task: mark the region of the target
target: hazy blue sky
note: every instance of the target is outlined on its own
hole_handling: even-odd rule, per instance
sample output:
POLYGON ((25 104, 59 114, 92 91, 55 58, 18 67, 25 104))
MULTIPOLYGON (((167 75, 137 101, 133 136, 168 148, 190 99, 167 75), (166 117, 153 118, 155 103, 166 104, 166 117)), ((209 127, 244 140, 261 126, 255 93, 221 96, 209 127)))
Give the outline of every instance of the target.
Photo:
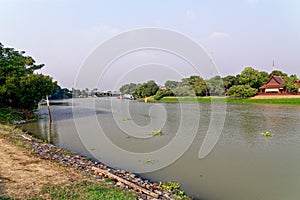
MULTIPOLYGON (((275 62, 275 68, 282 70, 290 74, 295 73, 300 77, 300 1, 296 0, 196 0, 192 1, 174 0, 119 0, 95 1, 89 0, 82 1, 76 0, 0 0, 0 41, 6 46, 14 47, 19 50, 25 50, 27 54, 33 56, 37 62, 47 64, 41 72, 53 76, 63 87, 72 87, 77 73, 81 65, 91 52, 105 40, 121 32, 144 27, 160 27, 177 31, 188 36, 204 47, 212 57, 221 75, 236 74, 240 73, 245 66, 252 66, 261 70, 271 72, 273 58, 275 62)), ((186 71, 186 75, 194 72, 186 71)))

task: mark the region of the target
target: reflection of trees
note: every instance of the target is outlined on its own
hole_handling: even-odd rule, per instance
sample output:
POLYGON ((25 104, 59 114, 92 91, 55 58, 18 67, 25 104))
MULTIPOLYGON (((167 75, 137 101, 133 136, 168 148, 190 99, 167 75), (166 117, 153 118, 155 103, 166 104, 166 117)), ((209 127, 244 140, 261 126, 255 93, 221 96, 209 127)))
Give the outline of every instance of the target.
POLYGON ((56 123, 51 122, 47 120, 40 120, 38 123, 41 134, 41 137, 45 140, 50 143, 55 144, 58 142, 58 136, 56 123))
POLYGON ((21 128, 27 131, 35 137, 36 137, 45 141, 49 142, 53 144, 57 144, 58 142, 58 136, 57 127, 56 123, 50 123, 49 120, 45 119, 42 119, 37 122, 30 123, 22 125, 21 128))

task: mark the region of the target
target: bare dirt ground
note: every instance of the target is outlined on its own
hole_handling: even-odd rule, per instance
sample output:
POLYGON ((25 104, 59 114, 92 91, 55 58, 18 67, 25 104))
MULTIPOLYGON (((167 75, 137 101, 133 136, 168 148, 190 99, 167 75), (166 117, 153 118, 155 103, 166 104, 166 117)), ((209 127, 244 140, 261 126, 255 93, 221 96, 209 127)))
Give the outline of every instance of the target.
POLYGON ((277 98, 300 98, 300 95, 257 95, 253 97, 250 98, 257 99, 268 99, 272 98, 270 99, 277 98))
POLYGON ((37 158, 31 155, 29 151, 20 147, 13 145, 6 140, 0 137, 0 196, 8 196, 14 199, 23 199, 35 197, 40 197, 39 193, 43 185, 52 184, 68 184, 68 183, 86 180, 85 174, 79 172, 74 169, 64 167, 54 162, 37 158))

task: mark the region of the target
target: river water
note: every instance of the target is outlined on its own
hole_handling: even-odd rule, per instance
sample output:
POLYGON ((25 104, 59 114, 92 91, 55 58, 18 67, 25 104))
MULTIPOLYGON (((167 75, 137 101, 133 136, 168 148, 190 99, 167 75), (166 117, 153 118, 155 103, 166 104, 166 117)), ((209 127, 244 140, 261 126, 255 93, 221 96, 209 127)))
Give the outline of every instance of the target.
POLYGON ((57 102, 51 106, 53 123, 48 122, 46 107, 39 107, 38 112, 43 118, 37 122, 24 124, 22 128, 51 143, 90 157, 117 168, 123 168, 129 171, 138 172, 143 177, 155 181, 175 181, 181 183, 182 188, 195 199, 212 200, 283 200, 294 200, 300 198, 300 107, 279 105, 239 104, 215 104, 205 103, 201 104, 191 103, 155 104, 105 98, 98 98, 94 99, 76 99, 57 102), (218 126, 222 126, 221 134, 212 150, 203 158, 199 159, 199 150, 209 129, 219 131, 218 126), (225 116, 224 124, 213 120, 212 116, 225 116), (261 133, 267 131, 275 134, 274 137, 265 138, 261 133), (154 136, 150 134, 156 130, 162 130, 162 136, 154 136))

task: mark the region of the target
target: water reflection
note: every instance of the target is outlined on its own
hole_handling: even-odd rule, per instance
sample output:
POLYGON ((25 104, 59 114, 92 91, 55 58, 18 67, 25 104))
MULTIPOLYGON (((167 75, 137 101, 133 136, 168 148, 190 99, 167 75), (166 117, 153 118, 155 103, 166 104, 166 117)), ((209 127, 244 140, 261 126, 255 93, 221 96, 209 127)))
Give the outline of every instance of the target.
MULTIPOLYGON (((199 160, 198 153, 210 121, 211 109, 209 104, 199 104, 200 112, 189 111, 189 118, 200 118, 198 133, 192 145, 179 160, 166 168, 150 173, 141 174, 145 177, 157 181, 166 181, 171 180, 180 182, 185 190, 196 199, 225 200, 241 199, 246 200, 260 199, 267 200, 298 199, 300 195, 299 187, 300 183, 300 108, 291 106, 266 105, 228 104, 226 119, 221 137, 214 149, 205 159, 199 160), (267 140, 260 134, 266 130, 276 135, 267 140)), ((102 128, 110 130, 109 138, 113 143, 122 148, 135 152, 147 152, 159 148, 172 140, 180 122, 180 110, 176 104, 163 104, 167 118, 162 131, 167 134, 162 137, 146 140, 130 137, 120 129, 114 121, 109 100, 95 101, 93 110, 88 106, 78 108, 79 113, 76 117, 80 118, 78 126, 82 126, 88 135, 98 129, 89 125, 89 117, 95 114, 102 128)), ((46 109, 40 108, 39 113, 45 118, 36 123, 26 124, 22 127, 48 141, 50 135, 50 142, 82 154, 87 155, 91 149, 86 150, 78 136, 70 105, 53 105, 51 110, 53 114, 53 123, 49 125, 46 109)), ((141 125, 149 124, 149 114, 144 103, 132 102, 130 106, 130 119, 141 125)), ((75 100, 74 105, 84 104, 84 99, 75 100)), ((126 162, 126 158, 120 158, 116 156, 109 159, 122 159, 126 162)), ((189 123, 185 124, 189 131, 189 123)), ((100 160, 105 163, 109 160, 100 160)), ((121 122, 126 124, 126 120, 121 122)))

